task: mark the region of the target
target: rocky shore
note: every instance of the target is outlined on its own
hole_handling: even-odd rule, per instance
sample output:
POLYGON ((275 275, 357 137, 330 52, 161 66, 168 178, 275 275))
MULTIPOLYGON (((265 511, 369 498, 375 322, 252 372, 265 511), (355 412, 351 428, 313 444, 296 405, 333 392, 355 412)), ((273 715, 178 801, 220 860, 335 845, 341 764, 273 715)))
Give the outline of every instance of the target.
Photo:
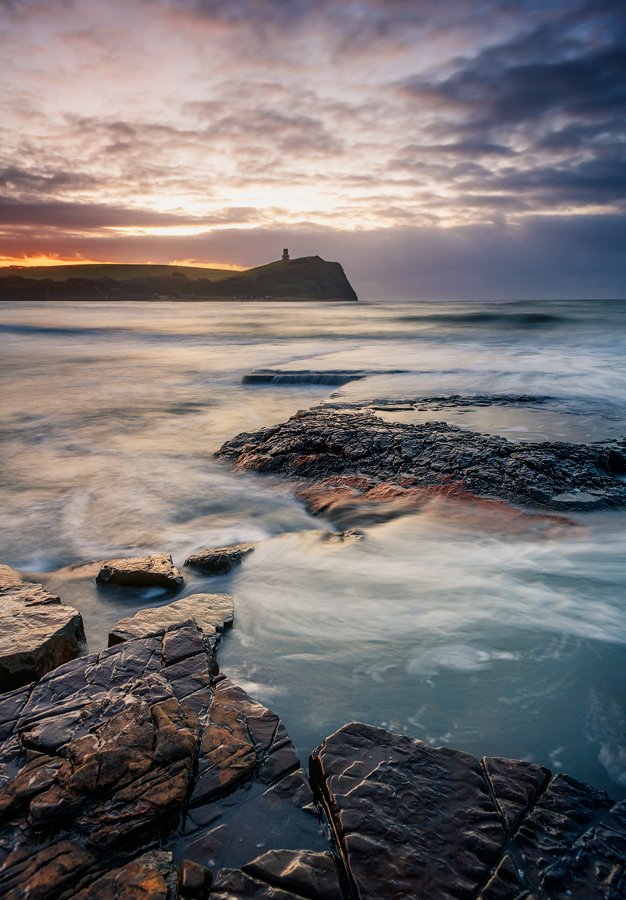
MULTIPOLYGON (((611 900, 626 897, 626 801, 615 803, 603 792, 532 762, 476 757, 360 723, 346 724, 312 753, 307 776, 282 720, 219 672, 215 651, 224 630, 232 626, 236 607, 231 595, 201 592, 119 620, 110 631, 109 650, 82 656, 79 642, 69 662, 47 656, 47 671, 26 685, 0 694, 0 895, 8 900, 135 900, 215 897, 224 900, 561 900, 611 900)), ((170 556, 102 562, 96 570, 132 572, 131 585, 152 583, 156 568, 181 586, 184 576, 171 568, 170 556)), ((54 612, 63 607, 57 598, 3 566, 3 588, 28 602, 54 612)), ((225 565, 244 565, 252 544, 206 550, 186 562, 220 573, 225 565)), ((339 542, 361 539, 359 531, 329 537, 339 542)))
MULTIPOLYGON (((208 900, 615 900, 626 897, 626 801, 616 803, 597 789, 528 761, 474 756, 361 723, 347 723, 312 752, 306 770, 281 719, 221 673, 215 654, 223 634, 235 622, 236 600, 227 593, 183 593, 188 578, 221 576, 246 563, 257 543, 212 547, 191 555, 179 572, 168 554, 99 561, 84 568, 102 591, 162 590, 166 602, 120 618, 109 631, 109 649, 85 655, 83 620, 77 610, 7 566, 0 567, 0 895, 8 900, 208 900)), ((576 523, 554 512, 626 507, 626 444, 516 443, 437 422, 415 425, 385 421, 371 408, 335 403, 300 412, 286 423, 235 437, 218 454, 244 470, 289 478, 311 512, 326 515, 340 530, 322 535, 333 544, 365 539, 354 526, 412 512, 433 501, 501 513, 522 524, 574 527, 576 523)), ((383 409, 413 409, 408 400, 383 409)))
MULTIPOLYGON (((236 436, 221 447, 217 455, 231 460, 238 469, 284 476, 299 484, 312 512, 335 512, 335 521, 346 524, 344 504, 376 504, 384 515, 383 504, 389 504, 389 516, 396 511, 414 509, 435 496, 469 500, 494 500, 553 511, 589 510, 626 507, 626 482, 619 478, 626 473, 626 440, 602 444, 581 444, 562 442, 523 443, 464 430, 457 426, 435 421, 419 425, 388 422, 366 407, 337 403, 300 411, 285 423, 236 436)), ((389 403, 386 410, 411 409, 410 401, 389 403)))

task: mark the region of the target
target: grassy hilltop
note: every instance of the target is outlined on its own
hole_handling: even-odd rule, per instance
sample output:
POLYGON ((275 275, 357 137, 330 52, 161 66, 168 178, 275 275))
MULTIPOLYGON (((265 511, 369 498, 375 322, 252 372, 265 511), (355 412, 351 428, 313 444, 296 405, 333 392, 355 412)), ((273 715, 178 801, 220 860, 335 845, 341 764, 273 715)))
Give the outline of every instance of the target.
POLYGON ((358 300, 339 263, 322 260, 318 255, 285 261, 279 261, 240 272, 222 269, 159 265, 87 264, 21 269, 0 268, 0 300, 146 300, 162 298, 174 299, 219 300, 267 299, 276 300, 358 300))

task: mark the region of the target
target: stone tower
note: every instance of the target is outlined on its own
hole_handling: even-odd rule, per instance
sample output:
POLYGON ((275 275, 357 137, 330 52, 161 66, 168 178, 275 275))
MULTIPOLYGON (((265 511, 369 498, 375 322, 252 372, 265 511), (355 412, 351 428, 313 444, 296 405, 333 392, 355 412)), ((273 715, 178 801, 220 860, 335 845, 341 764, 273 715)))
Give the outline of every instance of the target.
POLYGON ((283 250, 282 261, 289 261, 290 257, 289 256, 288 249, 285 249, 283 250))

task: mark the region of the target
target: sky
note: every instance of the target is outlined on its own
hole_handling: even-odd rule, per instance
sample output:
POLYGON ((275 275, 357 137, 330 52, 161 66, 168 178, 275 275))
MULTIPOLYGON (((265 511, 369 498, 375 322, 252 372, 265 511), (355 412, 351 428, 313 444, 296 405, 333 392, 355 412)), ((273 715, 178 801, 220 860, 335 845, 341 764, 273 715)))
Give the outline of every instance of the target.
POLYGON ((340 262, 362 299, 527 299, 565 297, 626 298, 626 3, 597 0, 199 0, 0 0, 0 266, 68 261, 145 262, 250 267, 278 259, 287 246, 292 257, 315 255, 340 262))

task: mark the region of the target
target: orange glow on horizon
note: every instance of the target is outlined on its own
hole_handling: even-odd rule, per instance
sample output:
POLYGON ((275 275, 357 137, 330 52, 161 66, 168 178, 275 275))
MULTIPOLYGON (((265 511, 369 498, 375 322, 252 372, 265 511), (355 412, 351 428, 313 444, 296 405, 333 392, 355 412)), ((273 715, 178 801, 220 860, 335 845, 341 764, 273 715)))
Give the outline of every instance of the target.
POLYGON ((232 264, 216 262, 202 262, 192 259, 178 259, 174 260, 170 260, 168 265, 175 266, 220 269, 232 271, 246 271, 248 267, 232 264))
POLYGON ((237 271, 245 271, 248 267, 229 263, 211 262, 204 262, 188 259, 172 260, 162 263, 155 263, 151 260, 131 263, 112 260, 97 260, 82 258, 63 259, 63 258, 40 255, 27 257, 0 257, 0 269, 8 269, 17 272, 21 269, 36 267, 76 266, 93 265, 155 265, 218 269, 237 271))
POLYGON ((42 266, 48 267, 53 266, 82 265, 86 265, 90 264, 99 265, 110 264, 110 261, 70 258, 72 259, 62 259, 58 257, 51 257, 42 255, 27 257, 0 257, 0 267, 14 268, 15 269, 42 266))

